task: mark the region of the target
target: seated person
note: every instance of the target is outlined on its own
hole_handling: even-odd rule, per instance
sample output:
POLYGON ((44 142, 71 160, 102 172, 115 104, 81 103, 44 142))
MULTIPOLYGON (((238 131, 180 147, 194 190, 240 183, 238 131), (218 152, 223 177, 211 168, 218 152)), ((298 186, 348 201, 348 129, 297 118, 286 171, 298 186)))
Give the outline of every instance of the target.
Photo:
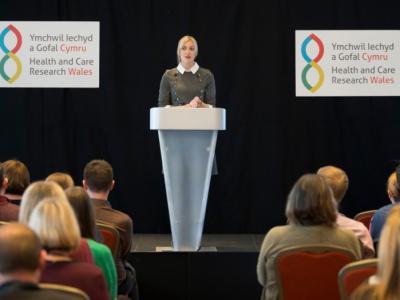
POLYGON ((365 283, 357 288, 353 293, 351 299, 358 300, 364 299, 381 300, 399 299, 400 283, 399 276, 400 254, 400 206, 396 205, 391 210, 384 226, 382 232, 378 250, 378 266, 377 275, 372 277, 365 283))
POLYGON ((293 246, 304 244, 318 244, 322 246, 331 245, 335 245, 348 249, 353 252, 356 259, 361 259, 361 247, 359 241, 351 231, 338 228, 336 224, 337 212, 335 200, 334 201, 332 191, 322 176, 314 174, 305 174, 294 185, 288 197, 286 207, 286 214, 288 225, 273 227, 267 234, 262 244, 257 265, 257 275, 259 283, 263 286, 263 291, 261 299, 269 300, 274 299, 280 299, 274 265, 276 255, 281 251, 293 246))
POLYGON ((4 176, 7 180, 7 184, 5 194, 4 196, 8 198, 13 204, 19 205, 21 201, 22 195, 27 187, 29 186, 30 182, 30 174, 25 164, 20 161, 16 160, 8 160, 4 162, 3 161, 2 165, 4 176))
POLYGON ((74 186, 74 181, 72 177, 69 174, 60 172, 56 172, 51 174, 45 179, 46 183, 47 181, 51 181, 56 183, 60 185, 63 190, 67 190, 66 189, 74 186))
POLYGON ((82 290, 87 293, 90 299, 103 300, 109 300, 106 283, 101 270, 93 264, 72 260, 69 254, 79 247, 81 238, 79 226, 72 208, 68 202, 55 197, 42 200, 33 210, 28 225, 38 235, 43 247, 47 250, 46 260, 46 264, 40 280, 41 283, 50 283, 68 285, 82 290))
POLYGON ((41 289, 38 285, 43 267, 44 269, 46 252, 42 249, 40 241, 36 234, 25 225, 15 223, 11 223, 6 225, 0 226, 0 299, 5 300, 24 300, 29 299, 52 300, 77 300, 82 298, 74 295, 70 296, 55 290, 41 289))
MULTIPOLYGON (((28 225, 30 217, 33 210, 41 201, 47 197, 56 197, 59 201, 63 201, 68 202, 67 198, 65 193, 59 185, 54 182, 49 181, 49 182, 39 181, 33 183, 27 188, 22 197, 19 215, 19 222, 23 224, 28 225)), ((71 257, 79 261, 93 263, 93 258, 87 242, 85 239, 81 239, 81 243, 77 250, 71 253, 71 257)))
POLYGON ((112 166, 106 160, 92 160, 84 167, 83 182, 83 186, 92 201, 95 210, 96 220, 113 226, 118 230, 120 238, 120 252, 117 258, 116 263, 118 278, 118 294, 126 295, 135 300, 139 300, 139 294, 136 279, 136 274, 134 269, 129 263, 127 259, 131 249, 133 233, 133 223, 131 218, 126 214, 113 208, 108 200, 109 194, 113 189, 115 185, 112 166))
POLYGON ((400 190, 398 185, 397 176, 394 171, 389 177, 387 181, 387 194, 389 198, 391 203, 384 206, 378 209, 373 216, 371 220, 370 230, 374 243, 377 244, 379 243, 381 232, 387 217, 390 211, 394 205, 400 202, 400 190))
POLYGON ((106 245, 95 241, 95 226, 96 228, 93 205, 84 189, 81 187, 71 187, 65 191, 68 199, 76 215, 80 229, 82 237, 86 239, 93 256, 95 264, 102 270, 106 280, 110 297, 111 299, 115 299, 117 296, 117 274, 114 260, 110 250, 106 245))
MULTIPOLYGON (((363 258, 375 257, 375 252, 373 242, 370 234, 368 228, 367 229, 363 223, 347 217, 343 214, 338 212, 337 217, 337 223, 340 228, 347 229, 353 232, 355 236, 359 239, 362 244, 363 258)), ((331 188, 338 207, 341 203, 347 191, 349 181, 346 173, 342 169, 332 166, 326 166, 319 169, 316 173, 324 177, 328 184, 331 188)))
POLYGON ((4 196, 7 184, 7 180, 4 176, 3 168, 2 167, 1 162, 0 164, 0 221, 7 222, 13 221, 17 221, 18 219, 19 210, 19 206, 16 205, 10 202, 7 197, 4 196))

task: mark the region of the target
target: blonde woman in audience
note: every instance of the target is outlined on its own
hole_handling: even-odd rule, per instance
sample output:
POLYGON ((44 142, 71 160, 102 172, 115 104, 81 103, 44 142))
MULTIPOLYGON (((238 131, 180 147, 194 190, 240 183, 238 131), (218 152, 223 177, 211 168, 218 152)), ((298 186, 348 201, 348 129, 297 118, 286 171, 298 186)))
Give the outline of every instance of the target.
POLYGON ((106 280, 110 297, 111 299, 115 299, 117 295, 117 276, 115 263, 109 248, 105 245, 95 241, 95 226, 96 228, 93 204, 85 190, 81 187, 70 187, 65 192, 77 218, 82 237, 86 239, 93 256, 95 264, 102 270, 106 280))
POLYGON ((336 206, 331 189, 322 176, 315 174, 305 174, 294 185, 288 197, 286 208, 286 215, 289 225, 273 227, 267 234, 263 242, 258 259, 257 270, 258 281, 263 287, 262 299, 269 300, 274 300, 280 298, 274 266, 276 255, 281 251, 293 246, 305 244, 334 245, 343 247, 352 251, 357 259, 361 259, 361 247, 359 242, 352 232, 345 230, 339 229, 336 223, 337 211, 336 206))
POLYGON ((377 300, 400 300, 400 206, 394 206, 389 214, 382 231, 378 254, 378 268, 377 275, 370 278, 369 283, 366 283, 359 287, 353 294, 351 299, 356 300, 370 299, 377 300))
POLYGON ((58 184, 62 187, 63 190, 67 190, 66 189, 74 186, 74 181, 72 177, 69 174, 61 172, 56 172, 51 174, 46 178, 46 182, 50 181, 54 182, 58 184))
POLYGON ((28 225, 31 229, 35 231, 41 241, 43 248, 47 251, 46 264, 42 274, 40 282, 45 283, 62 284, 72 286, 80 289, 84 291, 89 295, 90 299, 103 300, 109 299, 105 280, 101 270, 93 264, 75 261, 70 258, 69 254, 74 251, 79 247, 81 238, 79 226, 74 213, 68 201, 61 200, 55 197, 43 199, 33 210, 28 225))
MULTIPOLYGON (((32 183, 26 190, 22 196, 22 199, 19 214, 19 222, 23 224, 28 225, 30 217, 33 210, 41 201, 47 197, 54 197, 58 199, 58 201, 63 201, 68 203, 68 201, 64 191, 59 185, 54 182, 50 182, 38 181, 39 182, 32 183)), ((81 239, 80 247, 75 252, 71 254, 73 258, 83 262, 88 262, 93 263, 93 258, 87 242, 85 239, 81 239)))
POLYGON ((39 202, 41 202, 44 198, 49 197, 55 197, 61 201, 68 201, 64 192, 60 186, 53 182, 49 182, 39 181, 31 184, 26 190, 22 196, 21 205, 19 215, 19 222, 26 225, 29 221, 30 216, 33 210, 39 202))

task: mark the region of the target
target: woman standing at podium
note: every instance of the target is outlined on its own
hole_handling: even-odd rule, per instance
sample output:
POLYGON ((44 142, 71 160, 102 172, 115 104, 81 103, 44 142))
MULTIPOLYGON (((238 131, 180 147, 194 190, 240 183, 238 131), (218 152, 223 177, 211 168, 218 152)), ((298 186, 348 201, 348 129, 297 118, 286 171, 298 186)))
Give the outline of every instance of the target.
POLYGON ((197 42, 193 36, 184 36, 179 40, 177 49, 178 67, 166 70, 161 79, 158 102, 158 106, 162 107, 167 105, 176 106, 183 106, 192 108, 207 107, 215 106, 215 82, 213 74, 208 70, 200 67, 195 60, 198 54, 198 47, 197 42))

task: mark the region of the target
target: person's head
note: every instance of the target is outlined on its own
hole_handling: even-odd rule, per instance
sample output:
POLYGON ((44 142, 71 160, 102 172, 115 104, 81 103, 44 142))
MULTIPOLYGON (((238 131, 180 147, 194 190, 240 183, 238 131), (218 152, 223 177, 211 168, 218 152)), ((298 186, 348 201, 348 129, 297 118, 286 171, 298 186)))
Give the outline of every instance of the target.
POLYGON ((334 202, 332 191, 322 176, 315 174, 307 174, 300 177, 293 187, 289 194, 286 207, 286 216, 290 224, 305 225, 323 225, 332 226, 336 223, 337 213, 336 203, 334 202))
POLYGON ((86 238, 95 239, 95 234, 94 230, 96 225, 95 224, 95 215, 93 206, 92 201, 90 201, 89 197, 85 190, 81 187, 72 187, 65 190, 66 195, 74 211, 78 221, 81 232, 82 237, 86 238))
POLYGON ((338 204, 340 204, 346 193, 348 188, 349 182, 347 174, 341 169, 333 166, 324 166, 326 167, 321 167, 316 173, 322 176, 323 176, 331 188, 333 192, 334 197, 338 204))
POLYGON ((22 195, 25 190, 30 184, 30 175, 28 169, 25 164, 20 161, 16 160, 8 160, 4 162, 3 161, 2 165, 4 176, 7 180, 7 186, 6 193, 16 195, 22 195))
POLYGON ((75 250, 79 247, 81 238, 79 226, 72 208, 68 201, 64 201, 55 197, 44 198, 33 210, 28 225, 38 235, 44 249, 51 253, 53 250, 67 254, 75 250))
POLYGON ((57 172, 50 174, 45 180, 46 182, 49 181, 55 182, 61 186, 63 190, 67 190, 66 189, 74 186, 74 181, 72 177, 69 174, 61 172, 57 172))
POLYGON ((196 40, 193 36, 186 35, 181 38, 178 43, 177 50, 177 55, 178 63, 187 64, 193 64, 194 61, 198 54, 198 45, 196 40))
POLYGON ((5 225, 0 226, 0 282, 10 280, 25 280, 29 278, 27 276, 21 277, 22 274, 30 274, 32 279, 36 284, 39 280, 40 272, 44 265, 44 261, 45 253, 42 249, 41 243, 34 231, 33 231, 25 225, 16 223, 10 223, 5 225))
POLYGON ((398 299, 398 295, 400 294, 400 205, 395 205, 390 212, 383 228, 379 245, 378 258, 378 276, 380 280, 379 292, 382 297, 381 299, 398 299))
POLYGON ((49 182, 39 181, 34 183, 33 183, 27 188, 22 197, 22 199, 19 214, 19 222, 23 224, 28 224, 30 216, 33 210, 37 204, 47 197, 55 197, 64 201, 67 202, 67 199, 64 192, 60 186, 54 182, 49 182))
POLYGON ((387 181, 387 192, 388 196, 392 203, 399 202, 400 202, 400 189, 398 185, 396 172, 393 172, 389 177, 387 181))
POLYGON ((104 193, 111 191, 114 186, 114 182, 113 169, 111 165, 107 161, 103 160, 97 160, 99 159, 91 161, 85 166, 83 176, 83 185, 85 189, 91 192, 104 193))

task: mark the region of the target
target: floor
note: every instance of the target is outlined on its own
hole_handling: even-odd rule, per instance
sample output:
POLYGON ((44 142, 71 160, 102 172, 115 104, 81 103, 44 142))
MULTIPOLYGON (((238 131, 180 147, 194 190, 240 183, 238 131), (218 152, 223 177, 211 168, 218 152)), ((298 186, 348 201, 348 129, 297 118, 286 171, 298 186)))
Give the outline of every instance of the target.
MULTIPOLYGON (((259 252, 264 236, 261 234, 204 234, 202 240, 200 252, 205 251, 232 252, 259 252)), ((131 252, 157 252, 157 247, 171 247, 172 243, 171 235, 167 234, 134 234, 133 243, 131 252)))

